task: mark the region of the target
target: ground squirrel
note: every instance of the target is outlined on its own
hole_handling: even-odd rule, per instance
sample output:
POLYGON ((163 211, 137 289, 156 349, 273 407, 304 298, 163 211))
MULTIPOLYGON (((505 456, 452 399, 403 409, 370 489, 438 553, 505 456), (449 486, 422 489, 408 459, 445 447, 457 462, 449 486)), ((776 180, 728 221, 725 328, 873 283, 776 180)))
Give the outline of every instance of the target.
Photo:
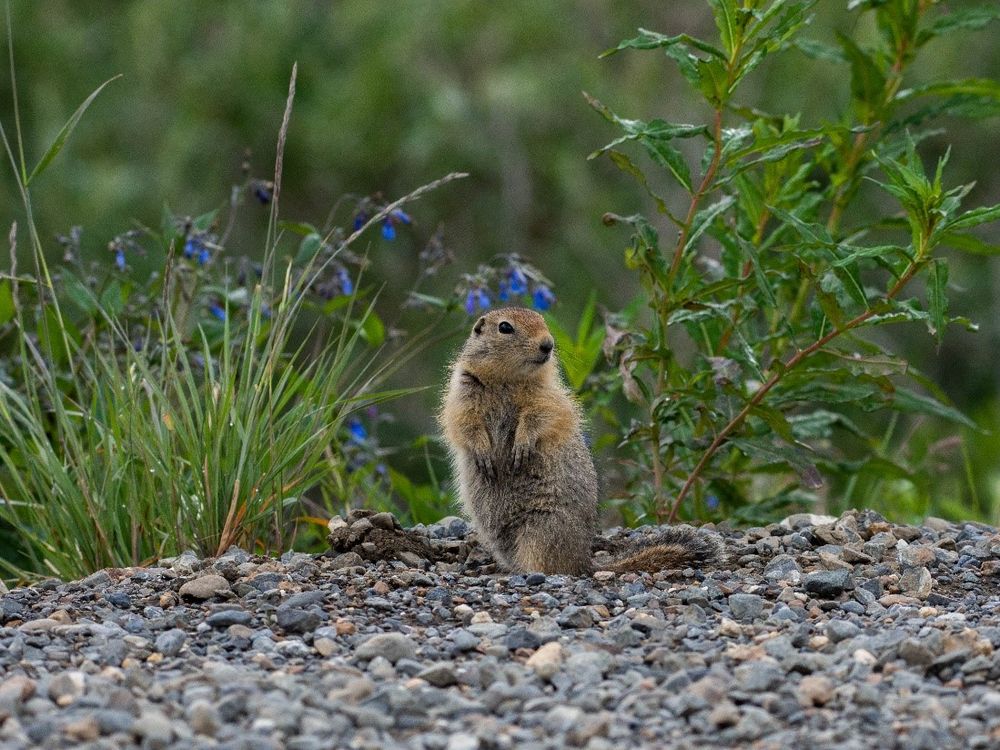
MULTIPOLYGON (((594 569, 591 548, 598 526, 597 509, 598 483, 593 461, 583 437, 580 408, 561 379, 553 353, 555 343, 541 315, 522 307, 493 310, 479 318, 453 366, 439 419, 451 452, 462 505, 478 531, 479 537, 503 568, 513 571, 585 575, 594 569)), ((706 564, 720 557, 719 542, 687 526, 664 529, 652 541, 632 548, 626 556, 605 567, 614 570, 656 570, 706 564)))

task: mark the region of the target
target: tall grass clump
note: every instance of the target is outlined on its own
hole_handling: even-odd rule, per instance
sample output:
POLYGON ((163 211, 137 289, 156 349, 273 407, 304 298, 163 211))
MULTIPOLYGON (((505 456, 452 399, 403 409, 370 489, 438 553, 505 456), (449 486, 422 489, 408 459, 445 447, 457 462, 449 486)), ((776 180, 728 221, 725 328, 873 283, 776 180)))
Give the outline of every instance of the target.
MULTIPOLYGON (((16 549, 0 554, 0 564, 11 574, 75 578, 104 567, 141 565, 185 549, 216 556, 234 543, 261 552, 289 548, 306 493, 346 469, 335 450, 348 413, 398 394, 377 389, 394 363, 378 359, 384 332, 370 302, 363 302, 342 262, 348 247, 372 227, 387 226, 406 202, 455 177, 451 175, 386 206, 376 207, 348 233, 308 231, 296 258, 283 259, 280 249, 286 226, 278 221, 283 151, 294 97, 295 68, 279 136, 273 181, 250 181, 247 186, 271 211, 262 263, 242 263, 239 276, 209 274, 222 240, 210 231, 215 214, 192 220, 167 219, 157 240, 165 247, 165 268, 142 290, 123 278, 106 284, 86 283, 69 268, 51 271, 32 216, 31 188, 60 150, 99 89, 74 114, 35 168, 28 170, 15 106, 15 135, 0 131, 23 202, 31 268, 27 273, 18 270, 17 224, 10 231, 11 272, 0 282, 0 327, 15 339, 0 386, 0 519, 16 549), (337 283, 336 315, 304 316, 311 293, 337 283)), ((109 245, 115 266, 124 272, 128 254, 139 249, 134 231, 109 245)))

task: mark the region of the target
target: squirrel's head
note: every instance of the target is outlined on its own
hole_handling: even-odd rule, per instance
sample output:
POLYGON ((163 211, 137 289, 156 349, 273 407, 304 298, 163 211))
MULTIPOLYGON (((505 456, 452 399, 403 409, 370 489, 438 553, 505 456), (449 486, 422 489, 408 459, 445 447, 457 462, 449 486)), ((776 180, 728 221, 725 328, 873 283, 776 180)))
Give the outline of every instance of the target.
POLYGON ((488 312, 477 320, 463 349, 460 360, 462 368, 481 380, 509 382, 542 377, 552 377, 555 372, 554 352, 554 340, 542 316, 531 310, 523 308, 500 308, 488 312))

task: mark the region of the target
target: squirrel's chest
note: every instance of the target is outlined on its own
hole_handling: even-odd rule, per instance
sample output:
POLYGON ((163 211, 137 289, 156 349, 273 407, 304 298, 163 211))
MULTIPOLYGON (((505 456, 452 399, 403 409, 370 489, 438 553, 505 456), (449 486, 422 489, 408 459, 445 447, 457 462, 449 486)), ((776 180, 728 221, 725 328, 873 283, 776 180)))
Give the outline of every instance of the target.
POLYGON ((485 428, 490 435, 492 443, 496 448, 505 449, 512 445, 514 434, 518 424, 520 414, 520 410, 514 398, 501 394, 499 398, 495 397, 483 399, 480 405, 479 412, 485 428))

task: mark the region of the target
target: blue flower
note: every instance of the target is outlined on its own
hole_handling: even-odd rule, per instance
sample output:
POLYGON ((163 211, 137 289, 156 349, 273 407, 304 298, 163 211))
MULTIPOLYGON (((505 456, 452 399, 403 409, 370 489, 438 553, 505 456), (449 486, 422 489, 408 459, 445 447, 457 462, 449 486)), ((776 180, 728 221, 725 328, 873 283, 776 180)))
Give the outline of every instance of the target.
POLYGON ((390 241, 395 239, 396 235, 396 230, 391 218, 387 216, 383 221, 381 231, 383 238, 390 241))
POLYGON ((491 304, 491 300, 488 294, 483 288, 478 289, 477 298, 478 306, 484 310, 489 308, 491 304))
POLYGON ((501 302, 507 302, 510 298, 510 291, 509 286, 507 282, 503 280, 499 281, 498 293, 498 297, 501 302))
POLYGON ((508 273, 511 294, 519 295, 524 294, 528 291, 528 281, 523 271, 518 267, 513 267, 508 273))
POLYGON ((272 315, 272 311, 270 307, 267 303, 262 303, 260 308, 262 317, 266 320, 271 319, 272 315))
POLYGON ((185 242, 183 250, 184 257, 191 260, 196 254, 200 243, 193 238, 188 238, 185 242))
POLYGON ((116 247, 114 254, 115 256, 114 261, 116 266, 120 271, 124 271, 126 267, 126 262, 124 250, 120 247, 116 247))
POLYGON ((469 290, 466 296, 465 303, 465 309, 468 315, 473 315, 475 311, 476 307, 476 296, 474 290, 469 290))
POLYGON ((353 418, 348 421, 348 430, 350 437, 350 441, 354 443, 363 443, 368 437, 367 431, 361 421, 357 418, 353 418))
POLYGON ((266 205, 270 203, 273 197, 273 186, 271 183, 258 180, 255 180, 252 187, 254 195, 261 204, 266 205))
POLYGON ((718 508, 720 504, 719 498, 715 495, 709 495, 706 499, 706 505, 710 510, 714 510, 718 508))
POLYGON ((352 279, 346 269, 341 268, 337 271, 337 275, 343 294, 347 295, 351 295, 354 290, 352 279))
POLYGON ((209 305, 208 309, 211 315, 219 320, 225 321, 226 317, 226 312, 224 308, 217 303, 214 302, 209 305))
POLYGON ((197 255, 197 262, 201 265, 205 265, 209 262, 211 258, 211 254, 208 248, 203 245, 201 245, 197 255))
POLYGON ((360 211, 355 215, 353 222, 353 230, 356 231, 360 230, 367 222, 369 217, 366 212, 360 211))
POLYGON ((533 296, 533 306, 540 311, 545 311, 549 309, 555 301, 555 296, 547 286, 543 285, 539 285, 535 289, 533 296))
POLYGON ((411 225, 412 221, 411 217, 406 213, 400 209, 394 209, 389 215, 391 219, 399 221, 407 225, 411 225))

